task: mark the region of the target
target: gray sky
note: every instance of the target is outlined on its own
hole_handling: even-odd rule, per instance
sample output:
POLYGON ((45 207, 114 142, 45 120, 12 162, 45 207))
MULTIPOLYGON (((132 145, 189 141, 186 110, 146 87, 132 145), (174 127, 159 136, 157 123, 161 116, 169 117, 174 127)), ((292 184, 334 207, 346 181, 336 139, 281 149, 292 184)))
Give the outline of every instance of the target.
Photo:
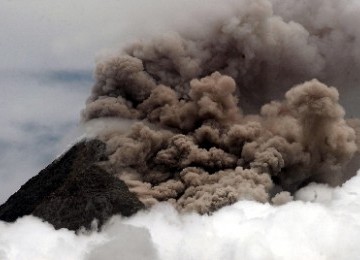
POLYGON ((95 55, 107 48, 118 46, 122 36, 118 33, 127 24, 123 22, 125 17, 122 12, 123 1, 108 1, 106 5, 99 1, 40 1, 36 0, 28 1, 8 1, 0 0, 0 88, 1 92, 0 103, 0 117, 1 121, 0 136, 0 203, 2 203, 28 179, 49 163, 71 143, 79 133, 77 129, 80 112, 90 91, 92 83, 92 72, 95 62, 95 55))

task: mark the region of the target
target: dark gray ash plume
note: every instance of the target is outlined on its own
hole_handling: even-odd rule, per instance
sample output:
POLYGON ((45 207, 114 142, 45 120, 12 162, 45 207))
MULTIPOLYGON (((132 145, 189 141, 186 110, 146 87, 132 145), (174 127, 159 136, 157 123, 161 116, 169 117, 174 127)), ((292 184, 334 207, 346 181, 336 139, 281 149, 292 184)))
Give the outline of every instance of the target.
POLYGON ((177 33, 170 33, 146 42, 139 42, 129 46, 119 54, 100 62, 95 71, 96 81, 83 113, 83 121, 91 124, 104 125, 96 133, 96 137, 106 142, 109 161, 102 166, 126 183, 145 205, 149 206, 160 201, 167 201, 174 204, 180 211, 194 210, 205 214, 242 199, 248 199, 279 204, 291 201, 294 192, 313 180, 337 186, 353 175, 356 168, 354 161, 359 148, 360 133, 359 120, 346 120, 344 109, 339 103, 339 93, 334 84, 345 94, 354 93, 360 76, 359 70, 360 58, 360 48, 357 43, 360 33, 352 24, 356 20, 355 16, 347 17, 349 10, 335 1, 292 1, 247 0, 239 2, 233 16, 216 21, 198 37, 177 33), (334 7, 339 8, 336 23, 332 11, 334 7), (308 9, 314 12, 311 16, 307 14, 308 9))

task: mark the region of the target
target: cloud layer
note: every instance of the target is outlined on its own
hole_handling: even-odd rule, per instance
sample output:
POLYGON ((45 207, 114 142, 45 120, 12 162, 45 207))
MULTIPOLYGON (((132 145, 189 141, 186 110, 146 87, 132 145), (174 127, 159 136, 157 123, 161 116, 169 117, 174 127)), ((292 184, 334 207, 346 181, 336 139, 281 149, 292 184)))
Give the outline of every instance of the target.
POLYGON ((322 185, 314 184, 298 192, 296 196, 304 200, 289 203, 279 207, 248 201, 243 201, 221 209, 212 215, 180 214, 169 204, 160 204, 145 212, 140 212, 132 218, 123 218, 116 216, 104 227, 101 233, 85 233, 77 235, 70 231, 64 229, 56 231, 49 225, 33 217, 25 217, 12 224, 0 223, 0 255, 2 259, 145 259, 284 259, 356 259, 360 252, 357 243, 360 237, 360 193, 358 188, 360 184, 359 174, 341 187, 333 189, 322 185))

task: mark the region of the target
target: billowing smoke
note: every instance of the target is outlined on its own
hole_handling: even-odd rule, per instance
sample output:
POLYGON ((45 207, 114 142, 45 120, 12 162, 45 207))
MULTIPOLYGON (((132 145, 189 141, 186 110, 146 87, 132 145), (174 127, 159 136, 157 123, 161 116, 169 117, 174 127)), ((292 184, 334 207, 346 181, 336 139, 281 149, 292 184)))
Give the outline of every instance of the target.
POLYGON ((357 154, 359 147, 359 121, 345 119, 345 111, 339 103, 339 91, 331 84, 335 84, 344 94, 351 93, 359 81, 360 50, 357 43, 360 33, 353 24, 355 17, 342 1, 302 1, 300 5, 295 1, 244 0, 234 6, 233 15, 213 21, 197 35, 193 33, 168 33, 151 40, 139 41, 124 48, 120 53, 106 58, 98 63, 95 73, 96 82, 82 115, 85 123, 109 124, 96 133, 98 138, 106 142, 109 160, 102 165, 105 169, 124 181, 146 206, 150 206, 162 201, 171 202, 179 211, 196 211, 203 214, 212 212, 222 207, 245 199, 282 204, 292 200, 295 191, 313 181, 335 186, 340 184, 356 173, 356 163, 351 161, 357 154), (312 15, 306 15, 310 9, 312 15))

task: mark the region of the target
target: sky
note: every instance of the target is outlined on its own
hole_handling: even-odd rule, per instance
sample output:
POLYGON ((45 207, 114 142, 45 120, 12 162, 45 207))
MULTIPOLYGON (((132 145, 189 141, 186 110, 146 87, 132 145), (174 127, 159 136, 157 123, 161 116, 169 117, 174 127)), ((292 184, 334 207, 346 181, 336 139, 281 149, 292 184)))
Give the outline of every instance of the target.
MULTIPOLYGON (((92 74, 97 59, 116 51, 141 35, 145 38, 177 27, 200 10, 213 17, 220 13, 231 12, 231 8, 217 5, 215 0, 203 1, 183 0, 134 1, 116 0, 65 0, 61 1, 39 0, 0 0, 0 205, 24 183, 51 162, 81 136, 83 132, 79 123, 81 112, 90 93, 93 82, 92 74), (184 13, 178 10, 189 10, 184 13)), ((270 205, 251 202, 239 202, 232 206, 223 208, 212 216, 200 216, 196 214, 180 215, 169 205, 160 205, 147 212, 141 212, 133 218, 126 219, 116 216, 107 224, 102 233, 85 233, 78 235, 64 229, 56 231, 50 225, 30 216, 19 219, 15 224, 0 223, 0 259, 112 259, 116 256, 125 256, 129 259, 322 259, 356 259, 360 254, 357 242, 360 238, 360 175, 339 188, 332 189, 324 185, 313 185, 299 192, 296 196, 303 201, 296 201, 277 208, 270 205)), ((207 16, 200 16, 196 23, 189 25, 193 31, 208 21, 207 16)))
POLYGON ((124 11, 124 1, 108 1, 106 6, 99 1, 67 1, 58 2, 37 0, 29 1, 10 1, 0 0, 0 88, 1 92, 0 105, 0 118, 1 122, 0 135, 0 203, 2 203, 28 179, 36 174, 49 163, 80 135, 78 130, 80 113, 90 92, 93 81, 92 74, 95 64, 96 56, 107 48, 117 48, 122 38, 120 31, 126 31, 127 24, 125 16, 132 15, 131 5, 124 11))

